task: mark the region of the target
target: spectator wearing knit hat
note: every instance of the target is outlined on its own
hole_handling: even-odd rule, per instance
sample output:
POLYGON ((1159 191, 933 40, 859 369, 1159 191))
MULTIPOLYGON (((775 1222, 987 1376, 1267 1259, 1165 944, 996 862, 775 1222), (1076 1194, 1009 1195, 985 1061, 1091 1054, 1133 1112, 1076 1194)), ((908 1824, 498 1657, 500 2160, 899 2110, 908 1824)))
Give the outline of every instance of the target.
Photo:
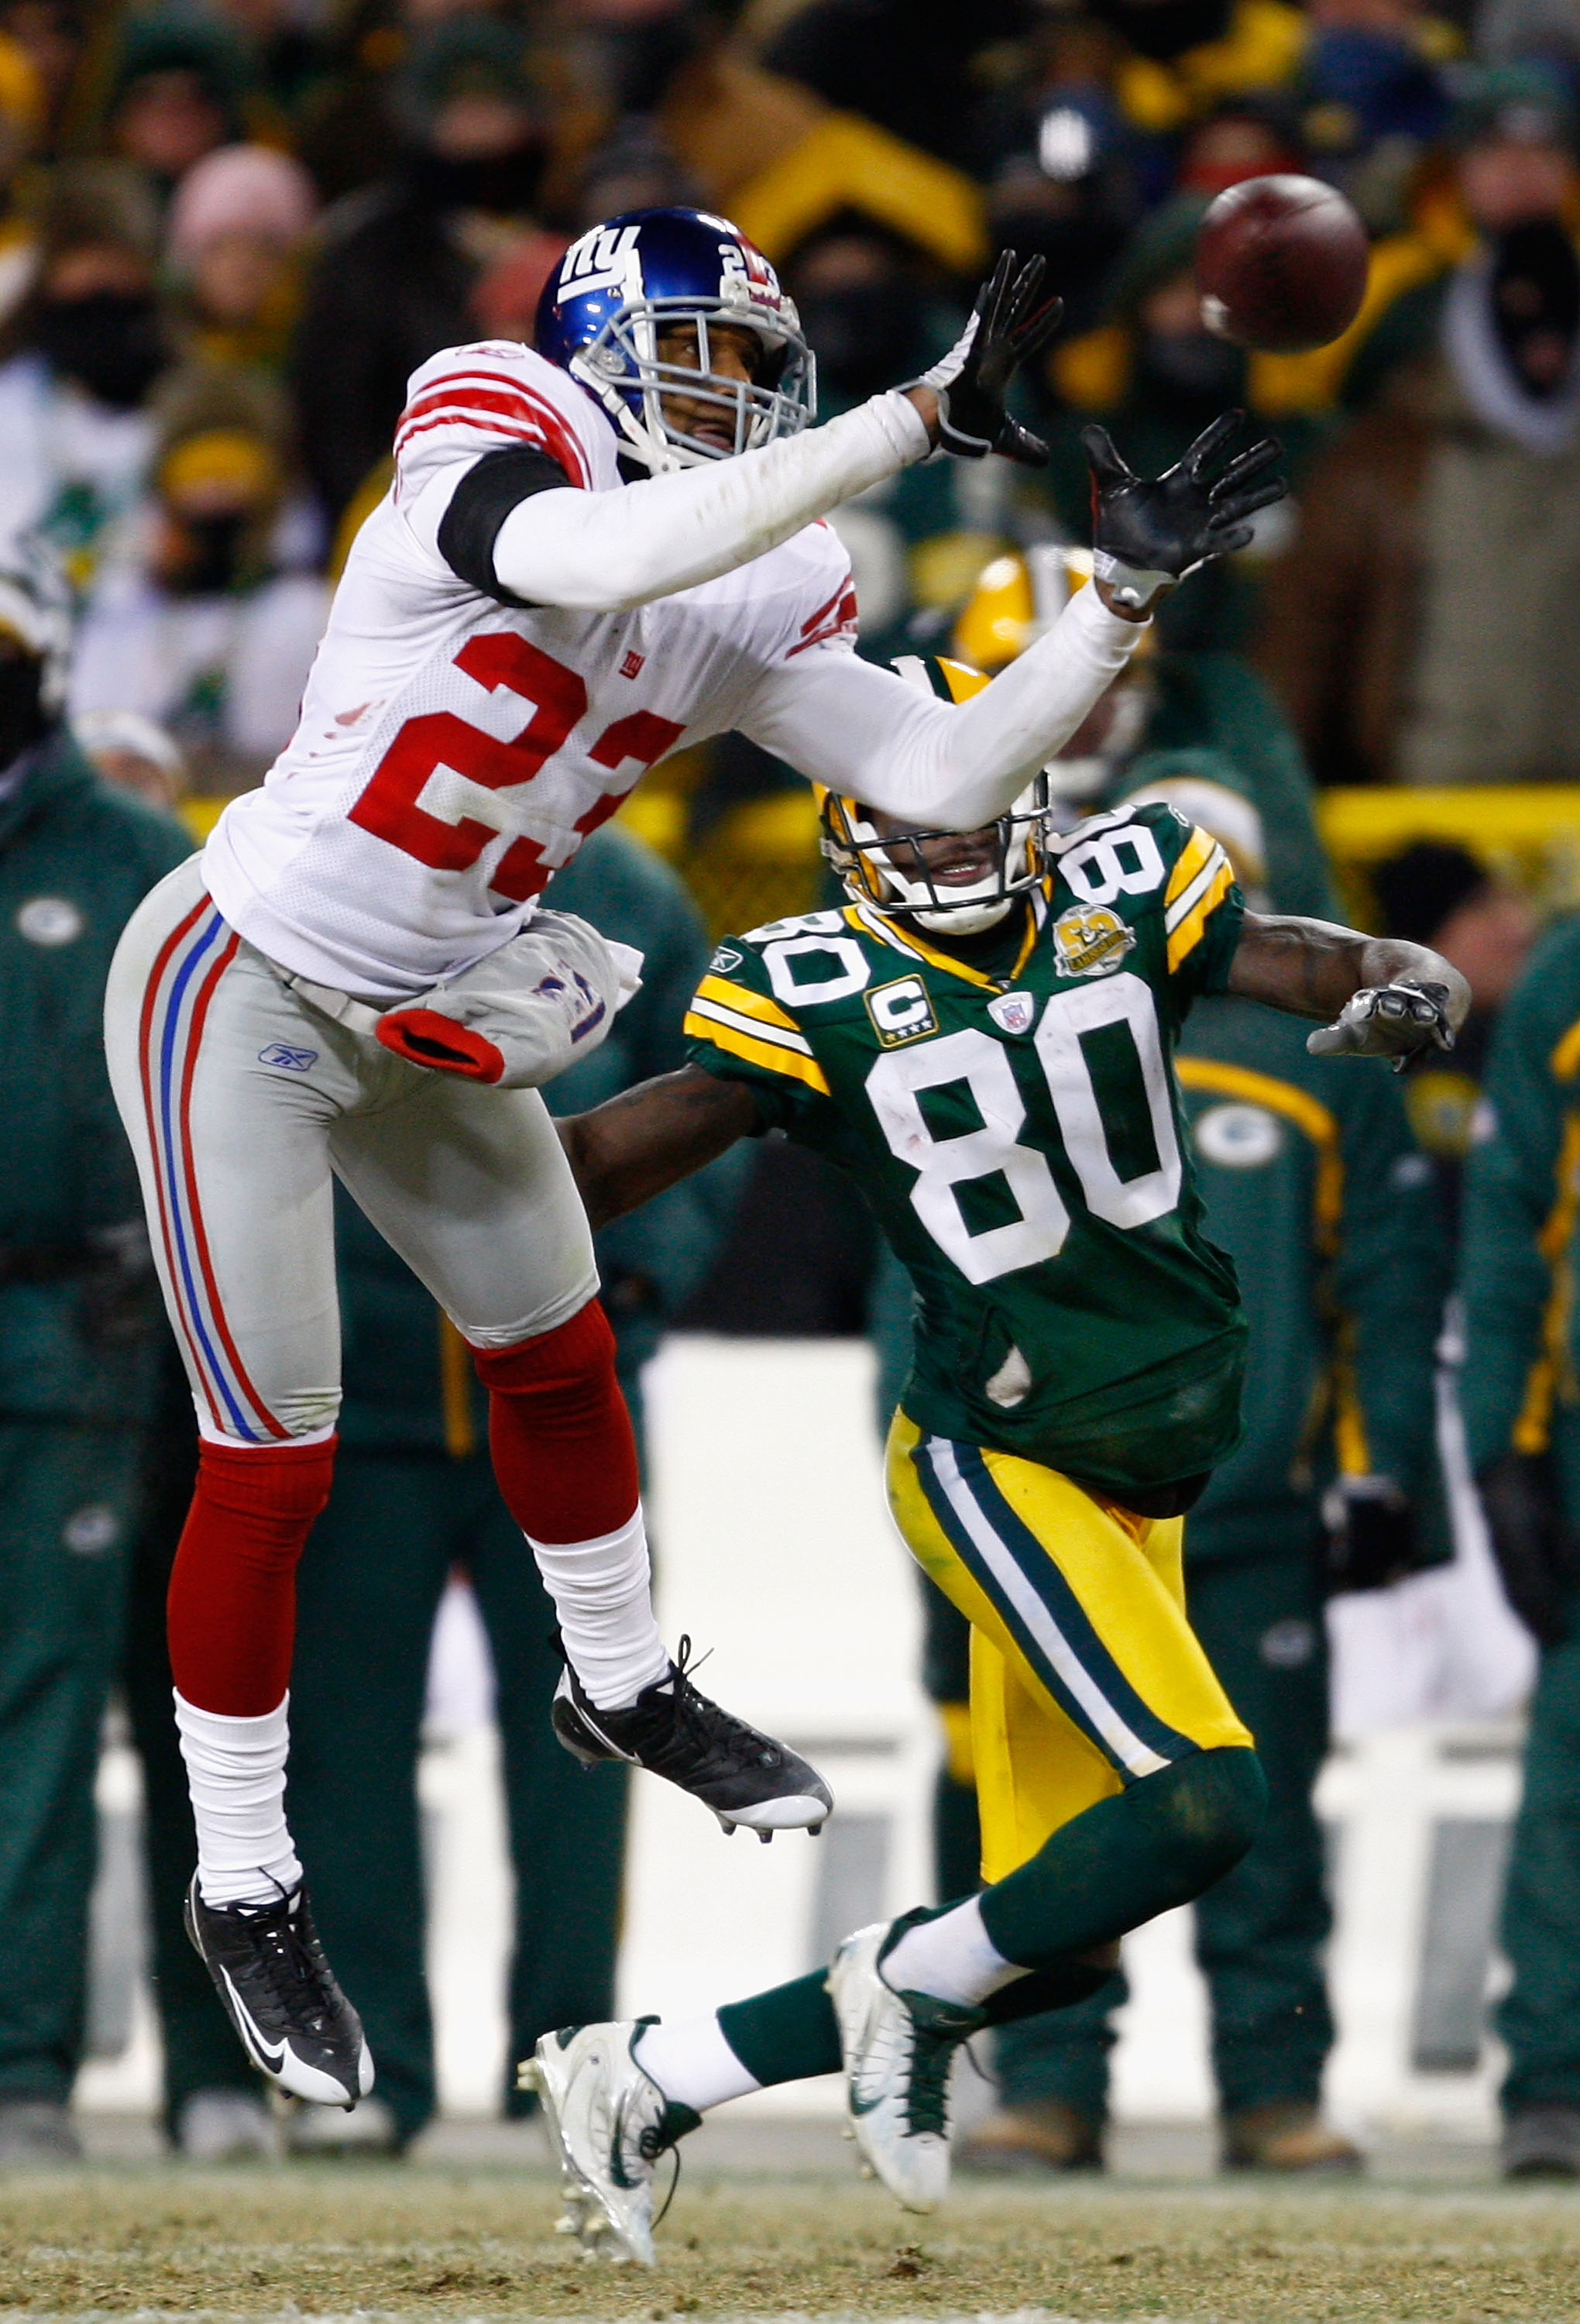
POLYGON ((289 737, 328 607, 326 587, 317 576, 288 566, 289 513, 288 419, 281 396, 256 375, 224 372, 178 378, 164 401, 151 490, 138 517, 133 554, 105 566, 84 609, 68 695, 71 717, 97 710, 137 711, 170 730, 186 754, 195 788, 221 793, 257 781, 289 737))
POLYGON ((1312 472, 1293 547, 1270 582, 1259 658, 1303 740, 1319 780, 1456 785, 1580 779, 1580 262, 1570 222, 1580 196, 1574 108, 1557 83, 1533 69, 1504 68, 1474 82, 1457 121, 1456 240, 1450 255, 1422 240, 1414 280, 1373 323, 1350 366, 1349 393, 1370 407, 1312 472))
POLYGON ((59 165, 48 180, 32 220, 37 259, 32 285, 0 340, 0 530, 9 537, 40 530, 58 549, 78 587, 88 580, 113 529, 136 502, 152 446, 152 427, 142 406, 170 357, 155 285, 156 221, 152 202, 138 177, 120 163, 100 161, 59 165))
POLYGON ((210 366, 284 368, 299 305, 301 255, 317 204, 312 181, 301 165, 287 154, 257 144, 221 147, 193 166, 177 190, 167 224, 168 264, 178 289, 178 315, 188 356, 210 366))
POLYGON ((184 5, 171 5, 133 13, 124 28, 107 124, 108 142, 118 154, 146 173, 155 191, 163 198, 202 156, 244 134, 245 60, 234 37, 222 21, 184 5))
POLYGON ((410 373, 439 349, 497 332, 511 318, 497 310, 489 295, 490 280, 508 269, 513 281, 516 335, 529 327, 527 290, 542 283, 565 244, 543 235, 533 213, 545 152, 545 115, 524 33, 493 18, 468 14, 440 22, 416 42, 398 89, 406 143, 398 169, 387 179, 332 209, 308 288, 294 368, 304 456, 331 522, 337 521, 376 466, 387 458, 410 373), (535 247, 541 271, 531 275, 535 247))

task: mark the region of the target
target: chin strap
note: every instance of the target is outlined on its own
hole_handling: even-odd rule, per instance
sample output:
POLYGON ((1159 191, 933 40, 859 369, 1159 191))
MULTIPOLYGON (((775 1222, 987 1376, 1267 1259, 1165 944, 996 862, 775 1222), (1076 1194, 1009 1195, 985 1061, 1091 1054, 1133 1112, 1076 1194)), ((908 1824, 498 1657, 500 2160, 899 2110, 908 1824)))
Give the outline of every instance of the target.
POLYGON ((947 936, 972 936, 986 933, 1004 921, 1016 899, 1013 895, 978 906, 963 906, 955 911, 913 909, 904 915, 931 934, 947 936))

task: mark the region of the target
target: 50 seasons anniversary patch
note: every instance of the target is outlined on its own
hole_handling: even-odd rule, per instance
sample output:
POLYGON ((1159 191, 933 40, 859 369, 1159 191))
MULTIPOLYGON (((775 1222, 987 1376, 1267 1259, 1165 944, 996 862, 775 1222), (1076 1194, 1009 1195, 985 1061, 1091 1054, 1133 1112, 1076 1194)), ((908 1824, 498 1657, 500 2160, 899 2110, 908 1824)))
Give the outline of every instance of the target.
POLYGON ((1136 941, 1134 931, 1113 911, 1098 905, 1068 908, 1054 923, 1052 932, 1057 973, 1061 976, 1107 974, 1117 969, 1136 941))

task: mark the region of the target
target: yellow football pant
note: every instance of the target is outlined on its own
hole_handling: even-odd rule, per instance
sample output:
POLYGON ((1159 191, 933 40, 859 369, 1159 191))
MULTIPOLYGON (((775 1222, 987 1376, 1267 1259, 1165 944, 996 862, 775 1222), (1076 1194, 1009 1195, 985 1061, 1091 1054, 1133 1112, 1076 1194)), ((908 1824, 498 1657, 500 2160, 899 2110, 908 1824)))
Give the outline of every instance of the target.
POLYGON ((1236 1714, 1186 1619, 1181 1564, 1183 1518, 1148 1520, 1096 1498, 1060 1472, 1018 1457, 924 1434, 900 1410, 891 1425, 886 1462, 889 1502, 903 1537, 921 1565, 971 1624, 970 1733, 982 1835, 982 1877, 996 1882, 1036 1854, 1053 1831, 1096 1803, 1197 1749, 1251 1746, 1253 1738, 1236 1714))

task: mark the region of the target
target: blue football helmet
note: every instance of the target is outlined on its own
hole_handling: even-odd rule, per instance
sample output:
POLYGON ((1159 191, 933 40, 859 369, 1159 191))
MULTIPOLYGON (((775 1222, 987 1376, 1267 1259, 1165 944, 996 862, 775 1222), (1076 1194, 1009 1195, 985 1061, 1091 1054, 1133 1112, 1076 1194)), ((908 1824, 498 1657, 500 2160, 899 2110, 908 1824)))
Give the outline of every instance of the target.
POLYGON ((798 315, 767 259, 725 219, 689 208, 633 210, 590 230, 567 250, 544 288, 536 321, 537 352, 568 372, 604 408, 622 438, 622 448, 655 474, 718 459, 800 431, 815 417, 815 362, 801 332, 798 315), (763 355, 751 382, 736 381, 710 368, 709 326, 749 329, 759 340, 763 355), (733 430, 730 447, 683 431, 665 416, 666 391, 718 409, 733 430), (658 359, 658 335, 676 323, 695 325, 697 366, 658 359))

